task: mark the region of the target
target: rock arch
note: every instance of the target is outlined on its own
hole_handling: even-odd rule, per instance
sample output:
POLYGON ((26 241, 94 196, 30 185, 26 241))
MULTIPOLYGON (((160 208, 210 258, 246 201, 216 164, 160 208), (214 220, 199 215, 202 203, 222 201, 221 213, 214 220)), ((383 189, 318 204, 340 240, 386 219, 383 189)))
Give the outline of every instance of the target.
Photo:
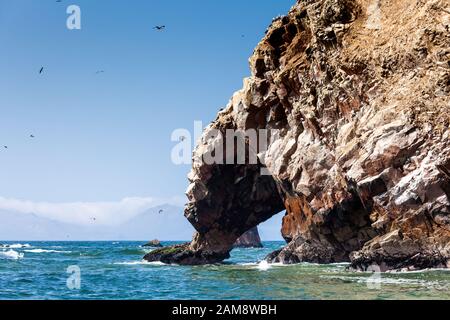
MULTIPOLYGON (((375 263, 382 270, 404 268, 450 267, 450 107, 448 81, 448 26, 434 21, 445 21, 445 13, 434 1, 419 7, 414 1, 395 0, 385 4, 381 11, 391 13, 380 17, 380 30, 367 28, 368 0, 310 0, 297 2, 286 17, 275 19, 250 59, 252 76, 244 81, 243 89, 235 93, 227 107, 206 130, 195 152, 185 215, 197 231, 191 243, 152 252, 146 256, 147 260, 186 264, 215 263, 227 258, 234 242, 241 234, 286 208, 287 212, 281 230, 288 243, 286 247, 270 255, 267 260, 286 263, 351 261, 354 268, 366 270, 375 263), (224 137, 226 130, 249 130, 277 130, 268 136, 268 150, 256 150, 259 163, 209 164, 201 161, 224 137), (221 132, 223 137, 211 135, 214 130, 221 132)), ((245 144, 247 152, 252 151, 250 144, 245 144)))

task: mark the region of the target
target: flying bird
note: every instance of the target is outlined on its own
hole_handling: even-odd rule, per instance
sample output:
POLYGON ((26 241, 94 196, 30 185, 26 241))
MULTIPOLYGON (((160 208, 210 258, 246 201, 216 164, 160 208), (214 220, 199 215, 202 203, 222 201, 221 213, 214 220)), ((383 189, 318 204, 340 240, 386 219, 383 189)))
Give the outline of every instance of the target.
POLYGON ((161 211, 160 209, 158 213, 161 214, 165 211, 161 209, 161 211))
POLYGON ((42 66, 39 72, 39 74, 42 74, 44 70, 44 66, 43 68, 42 66))
POLYGON ((36 137, 32 134, 31 133, 30 138, 34 138, 36 137))
POLYGON ((186 137, 185 136, 181 136, 180 138, 180 142, 181 140, 182 142, 186 140, 186 137))
POLYGON ((152 29, 154 29, 158 31, 162 31, 167 27, 164 25, 160 25, 162 26, 156 26, 152 29))
POLYGON ((7 149, 8 149, 8 146, 5 145, 4 148, 7 149))
POLYGON ((97 74, 103 73, 106 71, 102 70, 100 70, 95 73, 97 74))

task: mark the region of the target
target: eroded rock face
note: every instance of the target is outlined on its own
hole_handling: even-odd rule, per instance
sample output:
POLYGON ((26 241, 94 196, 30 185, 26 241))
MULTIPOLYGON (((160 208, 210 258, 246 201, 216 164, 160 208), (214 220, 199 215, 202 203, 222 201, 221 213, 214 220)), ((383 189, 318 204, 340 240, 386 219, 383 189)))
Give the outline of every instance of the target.
POLYGON ((234 245, 234 248, 262 248, 263 246, 261 239, 259 235, 259 232, 257 227, 255 227, 245 233, 238 238, 234 245))
POLYGON ((450 267, 450 98, 450 24, 448 3, 443 0, 394 0, 389 2, 372 0, 306 0, 297 2, 286 17, 275 19, 250 59, 252 76, 244 80, 244 87, 234 95, 227 107, 205 131, 201 142, 195 151, 185 214, 197 231, 192 242, 170 257, 171 262, 186 264, 216 262, 226 257, 239 236, 284 209, 288 211, 283 221, 282 233, 288 244, 284 249, 273 253, 266 259, 271 262, 295 263, 305 261, 324 263, 351 261, 354 268, 365 270, 377 265, 383 270, 405 268, 450 267), (268 150, 257 150, 259 163, 225 164, 207 164, 202 160, 224 137, 210 136, 213 129, 224 133, 228 130, 277 129, 276 133, 268 135, 268 150), (270 175, 263 174, 261 168, 266 168, 270 175))
POLYGON ((192 250, 190 246, 190 242, 185 244, 179 245, 158 249, 147 254, 144 259, 149 262, 162 262, 166 264, 196 265, 211 264, 218 263, 230 257, 227 251, 223 253, 210 251, 192 250))

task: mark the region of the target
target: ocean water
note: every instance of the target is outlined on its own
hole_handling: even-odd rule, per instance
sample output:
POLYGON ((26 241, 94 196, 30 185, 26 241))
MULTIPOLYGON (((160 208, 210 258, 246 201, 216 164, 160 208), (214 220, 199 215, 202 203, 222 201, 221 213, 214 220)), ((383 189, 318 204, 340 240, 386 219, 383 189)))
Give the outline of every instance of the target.
POLYGON ((142 258, 150 249, 141 248, 142 242, 10 242, 0 248, 0 299, 190 299, 337 299, 450 299, 450 270, 432 270, 416 272, 376 274, 346 271, 346 264, 319 265, 305 264, 289 266, 268 265, 260 262, 267 254, 283 246, 283 242, 265 242, 263 249, 235 249, 225 264, 204 266, 176 266, 143 262, 142 258), (72 288, 74 274, 66 272, 70 266, 76 266, 74 270, 80 270, 80 288, 72 288))

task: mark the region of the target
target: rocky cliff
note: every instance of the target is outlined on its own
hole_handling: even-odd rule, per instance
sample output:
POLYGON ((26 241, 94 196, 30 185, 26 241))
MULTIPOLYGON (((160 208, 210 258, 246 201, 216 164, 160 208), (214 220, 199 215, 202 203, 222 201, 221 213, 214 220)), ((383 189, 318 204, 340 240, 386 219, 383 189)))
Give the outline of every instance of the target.
MULTIPOLYGON (((367 270, 376 266, 382 270, 406 268, 450 267, 450 146, 449 142, 450 102, 450 7, 446 0, 303 0, 296 3, 287 15, 274 20, 250 60, 252 76, 244 80, 243 89, 234 94, 229 104, 206 130, 194 154, 194 165, 189 177, 188 199, 185 215, 197 231, 191 243, 147 255, 145 259, 184 264, 214 263, 227 258, 236 238, 282 210, 287 209, 281 231, 287 242, 286 247, 268 256, 268 262, 296 263, 305 261, 323 263, 349 261, 355 269, 367 270), (255 150, 244 138, 245 150, 257 153, 257 162, 250 162, 249 155, 242 161, 204 162, 204 157, 226 139, 226 132, 230 129, 240 131, 269 129, 267 148, 255 150), (217 131, 224 135, 210 134, 217 131)), ((222 156, 228 160, 230 156, 228 151, 222 156)))
POLYGON ((250 230, 246 232, 237 239, 234 245, 234 248, 262 248, 263 246, 259 233, 258 229, 259 228, 255 227, 250 230))

